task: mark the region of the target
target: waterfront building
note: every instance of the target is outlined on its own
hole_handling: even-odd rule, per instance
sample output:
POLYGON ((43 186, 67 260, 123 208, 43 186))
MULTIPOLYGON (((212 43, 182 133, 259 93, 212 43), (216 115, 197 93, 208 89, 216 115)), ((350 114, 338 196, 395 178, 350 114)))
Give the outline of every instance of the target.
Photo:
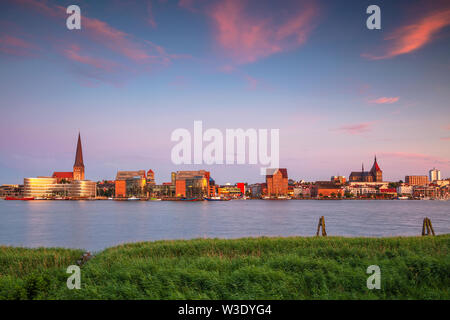
POLYGON ((7 184, 0 186, 0 198, 9 197, 18 197, 22 195, 23 189, 23 185, 16 185, 10 184, 7 184))
POLYGON ((332 176, 330 180, 331 181, 335 183, 344 184, 346 183, 346 177, 344 176, 332 176))
POLYGON ((275 169, 266 169, 266 174, 267 196, 271 197, 276 196, 288 196, 288 176, 286 168, 277 168, 275 169))
POLYGON ((438 181, 441 180, 441 173, 439 169, 434 168, 429 171, 429 178, 430 182, 438 181))
POLYGON ((311 191, 311 197, 317 198, 338 197, 342 197, 343 193, 343 188, 335 183, 330 181, 318 181, 312 186, 311 191))
POLYGON ((410 175, 411 176, 405 176, 405 183, 409 185, 428 185, 429 183, 428 176, 424 175, 418 175, 414 176, 410 175))
POLYGON ((149 169, 147 172, 147 176, 146 181, 148 185, 155 185, 155 182, 154 173, 152 169, 149 169))
POLYGON ((263 184, 259 183, 255 183, 257 184, 252 184, 249 186, 250 192, 252 198, 260 198, 262 196, 263 184))
POLYGON ((147 183, 147 179, 145 170, 139 170, 135 171, 118 171, 116 175, 115 184, 115 198, 124 198, 132 196, 142 196, 145 192, 145 187, 147 183))
POLYGON ((175 185, 170 182, 167 182, 160 185, 155 185, 157 184, 151 185, 147 185, 147 189, 151 197, 162 198, 171 198, 175 197, 176 192, 175 185))
POLYGON ((440 188, 436 186, 422 185, 417 185, 413 187, 413 193, 414 197, 421 198, 435 198, 439 196, 440 194, 440 188))
POLYGON ((361 172, 351 172, 349 179, 350 182, 382 182, 383 180, 382 175, 382 171, 378 165, 376 156, 375 156, 373 165, 370 171, 366 172, 365 170, 364 172, 364 165, 362 165, 362 169, 361 172))
POLYGON ((382 188, 380 189, 379 190, 379 194, 384 196, 385 197, 390 197, 390 198, 398 196, 397 195, 397 189, 395 188, 382 188))
POLYGON ((238 183, 236 184, 237 188, 239 188, 243 196, 244 194, 245 196, 246 190, 246 184, 244 183, 238 183))
POLYGON ((211 196, 211 191, 210 184, 214 183, 210 176, 210 172, 203 170, 196 171, 177 171, 174 175, 172 172, 172 177, 175 181, 176 197, 198 198, 206 196, 211 196))
POLYGON ((224 185, 226 186, 221 186, 217 188, 217 192, 219 196, 223 196, 235 198, 239 197, 242 195, 242 191, 239 187, 230 185, 224 185))
POLYGON ((412 196, 413 194, 413 186, 408 185, 404 184, 402 184, 397 187, 397 193, 400 197, 401 195, 408 196, 412 196))
POLYGON ((48 177, 38 177, 34 178, 24 178, 24 189, 23 193, 24 197, 60 197, 83 198, 91 198, 96 196, 96 183, 88 180, 75 180, 70 183, 58 183, 56 178, 48 177))

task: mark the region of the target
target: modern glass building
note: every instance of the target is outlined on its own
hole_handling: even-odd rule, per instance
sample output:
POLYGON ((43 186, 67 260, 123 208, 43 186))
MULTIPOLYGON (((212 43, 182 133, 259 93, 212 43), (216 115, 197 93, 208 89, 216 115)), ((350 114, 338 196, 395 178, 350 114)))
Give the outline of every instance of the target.
POLYGON ((96 197, 96 183, 88 180, 77 180, 70 183, 57 183, 57 178, 47 177, 39 177, 35 178, 24 178, 24 197, 52 197, 59 196, 63 197, 88 198, 96 197))

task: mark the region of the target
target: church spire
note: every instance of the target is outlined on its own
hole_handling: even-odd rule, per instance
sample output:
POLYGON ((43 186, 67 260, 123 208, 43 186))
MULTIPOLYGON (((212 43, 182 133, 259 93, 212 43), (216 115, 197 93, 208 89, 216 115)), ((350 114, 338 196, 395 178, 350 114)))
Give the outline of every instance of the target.
POLYGON ((76 180, 84 180, 85 178, 85 168, 83 160, 82 148, 81 141, 80 133, 79 132, 76 151, 75 162, 73 168, 73 179, 76 180))
POLYGON ((79 133, 77 145, 76 152, 74 167, 84 167, 83 157, 82 150, 81 140, 80 133, 79 133))

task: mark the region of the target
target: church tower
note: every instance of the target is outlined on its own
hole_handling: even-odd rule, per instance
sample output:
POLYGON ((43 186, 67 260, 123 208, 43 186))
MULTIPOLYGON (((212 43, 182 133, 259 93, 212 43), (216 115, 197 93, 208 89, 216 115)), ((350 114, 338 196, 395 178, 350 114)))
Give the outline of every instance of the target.
POLYGON ((374 163, 370 172, 373 178, 373 181, 376 182, 381 182, 383 181, 382 176, 382 171, 379 166, 377 162, 377 159, 375 155, 374 162, 374 163))
POLYGON ((83 161, 82 148, 80 134, 79 132, 76 152, 75 161, 73 168, 73 179, 76 180, 84 180, 85 178, 85 169, 83 161))

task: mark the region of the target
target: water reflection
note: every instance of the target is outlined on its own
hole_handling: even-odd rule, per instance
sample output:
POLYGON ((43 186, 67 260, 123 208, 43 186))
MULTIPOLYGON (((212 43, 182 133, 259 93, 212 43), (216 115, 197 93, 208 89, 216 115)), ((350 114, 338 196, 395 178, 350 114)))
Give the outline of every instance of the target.
POLYGON ((375 237, 405 235, 420 235, 423 218, 427 216, 431 219, 437 234, 450 233, 450 202, 438 201, 279 201, 237 200, 225 202, 185 202, 99 201, 0 201, 0 244, 32 247, 43 246, 69 247, 96 250, 126 242, 168 239, 186 239, 207 237, 232 238, 255 236, 314 236, 320 215, 325 217, 328 235, 375 237))

